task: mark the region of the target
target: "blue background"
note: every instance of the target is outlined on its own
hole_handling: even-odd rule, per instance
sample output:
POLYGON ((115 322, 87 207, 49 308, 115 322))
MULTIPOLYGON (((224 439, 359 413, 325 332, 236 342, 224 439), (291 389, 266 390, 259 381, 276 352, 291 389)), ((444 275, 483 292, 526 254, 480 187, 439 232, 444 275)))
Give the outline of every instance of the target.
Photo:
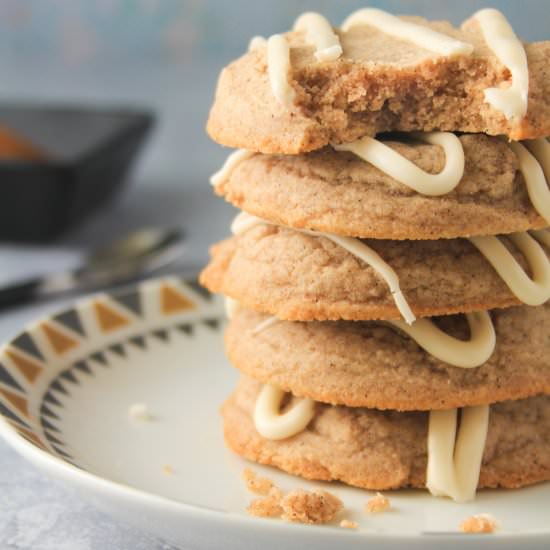
POLYGON ((0 100, 16 98, 22 100, 121 103, 128 102, 152 106, 161 118, 155 151, 147 153, 144 162, 146 172, 152 165, 156 178, 185 173, 185 186, 200 185, 224 155, 221 149, 210 143, 204 133, 204 124, 212 98, 216 79, 221 67, 244 52, 251 36, 259 34, 265 36, 288 29, 299 14, 307 10, 316 10, 326 15, 336 26, 352 11, 366 5, 377 6, 392 12, 424 15, 430 18, 449 19, 457 25, 478 9, 490 5, 497 7, 507 15, 519 36, 530 41, 543 39, 550 34, 550 0, 506 0, 496 1, 458 0, 380 0, 367 3, 348 0, 254 0, 0 0, 0 100), (188 155, 186 147, 193 147, 193 155, 188 155))

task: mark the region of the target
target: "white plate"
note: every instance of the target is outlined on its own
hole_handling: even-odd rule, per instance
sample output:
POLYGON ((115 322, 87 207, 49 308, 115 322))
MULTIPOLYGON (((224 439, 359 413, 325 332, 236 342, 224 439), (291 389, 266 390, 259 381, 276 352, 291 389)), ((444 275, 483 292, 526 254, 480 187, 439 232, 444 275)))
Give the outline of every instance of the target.
MULTIPOLYGON (((335 525, 319 527, 289 524, 279 520, 249 518, 244 510, 252 497, 244 488, 241 475, 246 463, 224 448, 219 406, 233 388, 237 375, 224 358, 222 338, 223 313, 220 303, 192 284, 173 278, 148 282, 121 294, 96 296, 76 304, 73 309, 34 323, 0 351, 0 434, 23 455, 51 475, 71 484, 106 511, 183 548, 228 549, 259 548, 263 550, 314 547, 321 549, 347 548, 458 548, 467 543, 479 548, 548 548, 550 544, 549 483, 518 491, 482 491, 475 502, 464 505, 431 497, 423 492, 391 492, 392 512, 368 516, 362 509, 370 493, 334 484, 329 489, 343 499, 347 511, 341 516, 359 522, 358 531, 345 530, 335 525), (502 526, 495 535, 466 536, 458 532, 459 522, 472 513, 489 512, 497 517, 502 526), (144 423, 130 418, 127 411, 133 403, 146 403, 154 419, 144 423)), ((267 468, 252 467, 274 479, 283 489, 319 487, 324 484, 306 482, 267 468)))

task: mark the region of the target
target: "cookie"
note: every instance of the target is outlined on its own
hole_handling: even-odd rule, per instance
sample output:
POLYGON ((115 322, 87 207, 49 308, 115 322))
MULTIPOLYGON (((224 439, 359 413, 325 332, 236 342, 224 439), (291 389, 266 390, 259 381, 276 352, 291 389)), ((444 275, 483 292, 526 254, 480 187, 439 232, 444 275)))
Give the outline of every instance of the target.
MULTIPOLYGON (((289 473, 313 480, 338 481, 361 488, 379 490, 414 487, 424 489, 426 482, 428 413, 418 412, 405 413, 317 404, 316 416, 305 430, 290 438, 277 441, 264 439, 256 432, 251 415, 260 384, 252 379, 244 379, 222 409, 225 439, 231 449, 245 458, 263 464, 274 466, 289 473)), ((550 396, 543 396, 517 401, 509 401, 492 406, 490 410, 488 435, 478 484, 478 488, 516 488, 550 479, 550 396)))
MULTIPOLYGON (((303 155, 254 155, 239 162, 215 188, 216 193, 244 211, 276 223, 300 229, 304 228, 356 237, 394 239, 431 239, 465 237, 475 235, 494 235, 544 227, 548 225, 531 204, 516 156, 505 141, 479 134, 459 136, 464 152, 464 175, 454 190, 441 196, 421 195, 350 152, 338 152, 331 148, 303 155)), ((397 139, 391 137, 383 142, 396 152, 430 174, 440 173, 446 163, 445 153, 440 146, 410 140, 404 135, 397 139)))
MULTIPOLYGON (((225 332, 226 353, 232 364, 245 374, 263 382, 273 384, 298 396, 309 397, 321 402, 358 407, 403 410, 433 410, 492 403, 499 401, 523 398, 550 392, 550 342, 547 329, 550 318, 550 305, 534 307, 523 306, 492 311, 491 316, 496 335, 496 346, 486 363, 474 368, 452 366, 428 353, 411 338, 393 327, 374 322, 296 322, 280 321, 258 332, 254 331, 267 317, 241 308, 236 311, 225 332)), ((445 316, 434 321, 446 333, 462 340, 470 339, 468 326, 463 316, 445 316)))
POLYGON ((259 46, 232 63, 221 72, 207 126, 208 134, 219 144, 266 153, 296 154, 319 149, 331 143, 347 143, 364 136, 390 131, 443 130, 505 135, 514 140, 536 138, 550 135, 550 107, 547 100, 550 90, 550 82, 547 77, 550 42, 524 44, 528 67, 528 109, 526 115, 509 119, 502 111, 486 102, 485 90, 510 86, 510 71, 488 46, 477 20, 469 20, 458 30, 446 22, 437 22, 415 17, 403 19, 472 45, 474 50, 468 55, 440 55, 408 41, 394 37, 371 26, 357 25, 344 32, 336 30, 344 53, 336 60, 317 62, 314 47, 306 43, 304 32, 291 32, 284 35, 290 47, 290 69, 287 77, 294 99, 289 107, 275 97, 270 81, 266 46, 259 46))
MULTIPOLYGON (((249 308, 288 320, 339 320, 399 319, 400 315, 387 284, 373 268, 326 237, 309 235, 280 226, 260 225, 211 247, 211 260, 200 276, 200 282, 211 291, 224 293, 249 308)), ((404 241, 370 240, 364 242, 384 259, 398 275, 401 289, 408 303, 417 317, 424 317, 520 305, 520 301, 509 289, 487 260, 468 240, 462 239, 427 241, 404 241)), ((522 267, 526 270, 525 260, 515 248, 510 245, 510 251, 522 267)))

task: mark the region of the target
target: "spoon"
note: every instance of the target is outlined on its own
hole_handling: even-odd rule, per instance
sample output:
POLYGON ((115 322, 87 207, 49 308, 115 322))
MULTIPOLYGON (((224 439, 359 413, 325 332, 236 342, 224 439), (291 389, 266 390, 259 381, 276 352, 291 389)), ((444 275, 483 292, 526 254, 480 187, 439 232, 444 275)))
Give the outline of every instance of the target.
POLYGON ((11 306, 49 297, 72 291, 88 291, 116 285, 143 276, 169 264, 181 255, 181 244, 183 236, 181 229, 145 228, 129 234, 107 245, 91 251, 78 268, 68 271, 44 275, 0 288, 0 307, 11 306))

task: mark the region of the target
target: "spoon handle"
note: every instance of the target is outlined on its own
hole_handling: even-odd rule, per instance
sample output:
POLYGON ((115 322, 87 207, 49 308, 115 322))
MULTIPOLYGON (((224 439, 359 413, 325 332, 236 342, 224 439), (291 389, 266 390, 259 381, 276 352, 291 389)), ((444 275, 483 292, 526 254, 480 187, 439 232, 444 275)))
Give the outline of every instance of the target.
POLYGON ((0 288, 0 308, 5 308, 33 301, 38 297, 42 281, 42 278, 36 278, 13 284, 0 288))
POLYGON ((72 272, 67 272, 42 276, 14 283, 0 288, 0 309, 3 309, 35 301, 43 297, 50 296, 70 290, 74 289, 76 281, 72 272))

